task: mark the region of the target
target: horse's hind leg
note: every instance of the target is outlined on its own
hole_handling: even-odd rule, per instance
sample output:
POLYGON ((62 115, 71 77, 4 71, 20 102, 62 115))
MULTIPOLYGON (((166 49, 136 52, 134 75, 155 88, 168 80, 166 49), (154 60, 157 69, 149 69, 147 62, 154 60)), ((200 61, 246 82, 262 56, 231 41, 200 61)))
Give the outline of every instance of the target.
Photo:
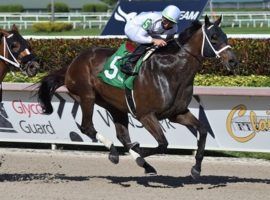
POLYGON ((87 135, 91 138, 93 142, 99 141, 105 145, 110 151, 109 158, 109 160, 115 164, 119 163, 119 155, 112 141, 105 137, 101 134, 96 131, 93 124, 93 120, 92 120, 94 108, 95 98, 95 94, 94 90, 90 87, 87 88, 89 89, 83 88, 87 90, 85 90, 84 94, 80 95, 79 97, 82 113, 82 118, 81 129, 82 133, 86 134, 87 135))
POLYGON ((191 176, 195 179, 199 177, 200 175, 201 169, 201 165, 204 155, 205 145, 207 136, 207 132, 202 123, 188 110, 185 114, 180 114, 175 116, 175 117, 169 119, 173 122, 179 123, 188 127, 192 126, 190 127, 197 129, 199 133, 197 140, 198 140, 197 145, 198 146, 197 151, 195 156, 196 160, 196 164, 192 167, 191 174, 191 176))
POLYGON ((139 155, 140 151, 138 143, 131 143, 131 140, 129 135, 128 126, 128 114, 126 113, 124 113, 116 109, 112 108, 111 108, 109 109, 108 109, 111 114, 113 118, 116 130, 118 140, 120 141, 129 152, 135 160, 138 166, 142 167, 145 169, 145 173, 148 174, 156 174, 156 170, 148 163, 145 161, 146 160, 139 155))

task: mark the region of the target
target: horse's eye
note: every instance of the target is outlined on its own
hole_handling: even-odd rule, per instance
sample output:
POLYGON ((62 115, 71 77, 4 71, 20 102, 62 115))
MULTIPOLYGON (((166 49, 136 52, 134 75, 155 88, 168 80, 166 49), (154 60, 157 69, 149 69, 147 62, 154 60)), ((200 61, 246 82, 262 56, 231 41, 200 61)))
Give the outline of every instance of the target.
POLYGON ((16 52, 17 51, 18 51, 20 47, 18 43, 17 42, 13 42, 10 46, 11 50, 16 52))
POLYGON ((216 44, 218 41, 218 36, 215 34, 214 33, 211 37, 211 42, 212 44, 216 44))

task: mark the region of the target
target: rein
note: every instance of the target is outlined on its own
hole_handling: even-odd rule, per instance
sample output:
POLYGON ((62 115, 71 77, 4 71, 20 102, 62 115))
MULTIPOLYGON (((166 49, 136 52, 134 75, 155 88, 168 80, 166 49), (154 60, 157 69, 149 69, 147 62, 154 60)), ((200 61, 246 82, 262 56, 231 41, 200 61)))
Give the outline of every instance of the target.
POLYGON ((193 54, 188 50, 181 45, 176 39, 171 39, 174 40, 179 47, 179 48, 184 50, 190 55, 196 59, 201 65, 202 61, 198 56, 197 56, 193 54))

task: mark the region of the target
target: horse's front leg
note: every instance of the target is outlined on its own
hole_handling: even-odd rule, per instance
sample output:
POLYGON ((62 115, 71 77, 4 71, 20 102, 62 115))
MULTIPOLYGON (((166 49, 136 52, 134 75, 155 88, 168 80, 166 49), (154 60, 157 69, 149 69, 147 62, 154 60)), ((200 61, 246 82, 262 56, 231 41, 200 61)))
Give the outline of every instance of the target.
POLYGON ((96 142, 97 141, 96 136, 97 132, 94 127, 93 124, 93 120, 92 120, 94 108, 95 99, 95 95, 93 90, 91 89, 88 90, 91 92, 87 92, 86 90, 86 94, 82 95, 80 95, 80 104, 82 112, 82 117, 81 128, 80 126, 82 133, 83 133, 90 137, 93 141, 94 142, 96 142))
POLYGON ((156 154, 161 154, 166 152, 168 146, 168 142, 166 138, 160 125, 158 120, 154 114, 155 113, 151 113, 149 114, 139 118, 140 122, 145 126, 143 127, 147 129, 156 140, 158 143, 158 147, 157 147, 153 149, 141 149, 141 154, 144 158, 145 157, 156 154))
POLYGON ((180 114, 170 118, 170 121, 181 124, 187 126, 191 126, 196 129, 198 130, 199 134, 197 138, 198 142, 197 143, 198 148, 195 156, 196 160, 196 164, 192 167, 191 171, 191 175, 194 179, 199 178, 201 170, 201 165, 204 155, 205 145, 207 136, 207 132, 202 123, 188 110, 189 111, 184 114, 180 114))

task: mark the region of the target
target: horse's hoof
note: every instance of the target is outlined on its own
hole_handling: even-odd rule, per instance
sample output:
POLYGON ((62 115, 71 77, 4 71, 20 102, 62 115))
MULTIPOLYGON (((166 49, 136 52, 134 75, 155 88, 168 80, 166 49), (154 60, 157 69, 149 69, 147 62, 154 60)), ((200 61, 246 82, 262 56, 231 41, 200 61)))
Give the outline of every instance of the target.
POLYGON ((197 180, 200 176, 200 171, 195 168, 195 166, 193 166, 191 170, 191 177, 195 180, 197 180))
POLYGON ((112 163, 117 164, 119 163, 119 154, 115 147, 114 146, 113 144, 110 149, 109 158, 109 159, 112 163))
POLYGON ((157 174, 157 171, 150 165, 146 162, 145 162, 143 166, 145 170, 145 174, 147 175, 151 175, 152 176, 157 174))
POLYGON ((118 164, 119 162, 119 155, 114 155, 110 153, 109 156, 109 160, 114 164, 118 164))

